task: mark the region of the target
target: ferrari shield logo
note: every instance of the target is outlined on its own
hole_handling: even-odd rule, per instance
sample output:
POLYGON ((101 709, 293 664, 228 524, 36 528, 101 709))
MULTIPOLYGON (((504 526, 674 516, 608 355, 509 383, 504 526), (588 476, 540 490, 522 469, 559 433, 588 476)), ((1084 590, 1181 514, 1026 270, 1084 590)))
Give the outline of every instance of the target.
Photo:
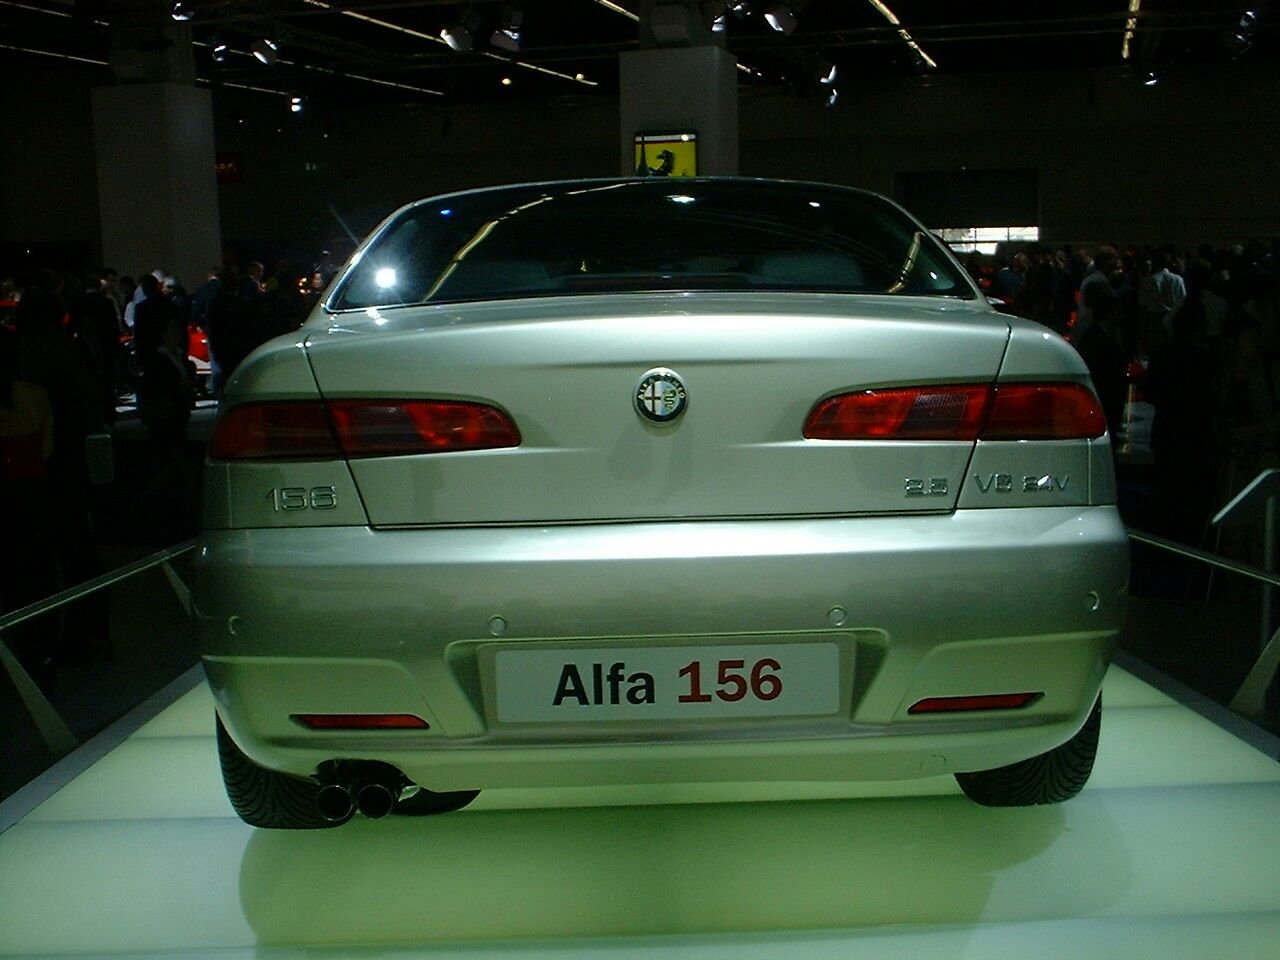
POLYGON ((634 394, 635 405, 641 415, 652 422, 665 423, 673 421, 683 413, 687 405, 687 397, 684 385, 673 371, 662 367, 648 371, 641 379, 634 394))

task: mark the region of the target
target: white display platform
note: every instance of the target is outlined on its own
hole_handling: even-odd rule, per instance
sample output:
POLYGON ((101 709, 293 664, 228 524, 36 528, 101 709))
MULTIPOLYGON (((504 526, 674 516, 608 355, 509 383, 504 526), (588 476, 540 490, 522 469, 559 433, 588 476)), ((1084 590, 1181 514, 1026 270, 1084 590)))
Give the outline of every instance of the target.
POLYGON ((202 685, 190 691, 0 836, 0 956, 266 958, 714 958, 718 960, 1004 958, 1259 958, 1280 958, 1280 763, 1128 673, 1114 667, 1106 682, 1101 748, 1093 778, 1083 794, 1062 806, 995 810, 966 802, 950 777, 895 783, 492 791, 463 812, 442 817, 355 822, 331 832, 254 831, 234 817, 219 781, 209 695, 202 685))

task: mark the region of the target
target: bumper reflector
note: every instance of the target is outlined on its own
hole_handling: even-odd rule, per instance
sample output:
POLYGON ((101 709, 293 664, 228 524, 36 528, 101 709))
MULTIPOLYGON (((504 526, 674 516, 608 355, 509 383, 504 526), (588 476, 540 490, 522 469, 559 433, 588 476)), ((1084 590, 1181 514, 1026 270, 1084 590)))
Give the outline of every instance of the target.
POLYGON ((404 714, 292 714, 291 718, 309 729, 316 730, 362 730, 385 729, 426 729, 430 726, 426 721, 414 715, 404 714))
POLYGON ((1027 706, 1043 697, 1043 692, 1023 692, 1025 693, 928 698, 920 700, 908 709, 908 714, 937 713, 1017 709, 1027 706))

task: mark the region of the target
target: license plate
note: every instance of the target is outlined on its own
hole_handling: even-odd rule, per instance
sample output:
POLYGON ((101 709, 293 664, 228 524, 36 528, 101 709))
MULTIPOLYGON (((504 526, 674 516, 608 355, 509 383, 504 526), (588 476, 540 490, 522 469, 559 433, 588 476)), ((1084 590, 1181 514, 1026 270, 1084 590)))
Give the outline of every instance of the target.
POLYGON ((786 644, 497 650, 494 663, 498 720, 505 723, 546 723, 619 720, 627 721, 831 715, 839 710, 839 650, 835 643, 786 644))

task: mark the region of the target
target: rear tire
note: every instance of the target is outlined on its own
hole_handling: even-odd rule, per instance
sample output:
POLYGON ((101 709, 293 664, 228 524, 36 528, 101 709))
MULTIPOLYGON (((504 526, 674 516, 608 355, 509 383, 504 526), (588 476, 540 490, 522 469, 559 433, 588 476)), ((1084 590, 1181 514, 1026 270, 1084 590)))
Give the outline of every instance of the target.
POLYGON ((1067 742, 1043 754, 992 770, 954 774, 966 797, 984 806, 1025 806, 1058 803, 1076 796, 1089 779, 1096 755, 1101 719, 1101 697, 1100 693, 1083 727, 1067 742))
POLYGON ((439 793, 420 787, 416 793, 398 800, 392 812, 397 815, 410 816, 427 816, 452 812, 464 807, 473 801, 479 794, 479 790, 445 792, 439 793))
POLYGON ((274 829, 320 829, 338 826, 347 821, 329 821, 319 814, 316 801, 319 785, 312 780, 281 773, 258 766, 244 754, 228 734, 220 719, 216 716, 216 730, 219 758, 226 792, 234 810, 243 821, 255 827, 274 829))

